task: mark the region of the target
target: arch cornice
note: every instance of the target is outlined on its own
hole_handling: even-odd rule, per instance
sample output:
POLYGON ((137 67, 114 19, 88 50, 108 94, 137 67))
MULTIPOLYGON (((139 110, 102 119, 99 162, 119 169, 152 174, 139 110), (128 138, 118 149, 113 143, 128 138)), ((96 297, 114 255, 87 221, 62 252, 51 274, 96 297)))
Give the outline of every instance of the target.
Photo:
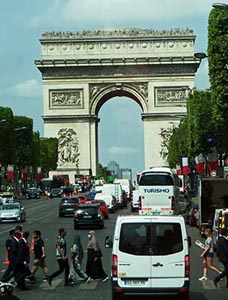
POLYGON ((111 98, 117 96, 124 96, 128 97, 132 99, 138 103, 142 109, 143 113, 148 113, 147 101, 148 102, 148 82, 134 82, 132 83, 118 83, 94 84, 90 84, 90 111, 91 115, 97 115, 102 105, 111 98))

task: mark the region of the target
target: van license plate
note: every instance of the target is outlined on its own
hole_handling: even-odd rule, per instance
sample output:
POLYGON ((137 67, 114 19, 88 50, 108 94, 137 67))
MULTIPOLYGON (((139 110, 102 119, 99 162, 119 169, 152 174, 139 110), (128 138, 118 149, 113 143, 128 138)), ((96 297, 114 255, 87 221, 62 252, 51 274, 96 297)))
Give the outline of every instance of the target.
POLYGON ((127 285, 133 285, 131 286, 136 285, 144 285, 145 283, 145 281, 141 280, 126 280, 125 283, 127 285))
POLYGON ((160 212, 152 212, 152 215, 156 216, 160 215, 160 212))

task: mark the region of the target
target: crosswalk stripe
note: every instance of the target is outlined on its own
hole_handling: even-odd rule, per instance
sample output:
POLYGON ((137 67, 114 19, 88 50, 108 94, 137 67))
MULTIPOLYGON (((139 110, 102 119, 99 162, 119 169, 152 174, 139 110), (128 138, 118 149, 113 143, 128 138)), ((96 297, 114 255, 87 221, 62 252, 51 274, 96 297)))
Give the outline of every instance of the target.
POLYGON ((40 288, 44 289, 45 290, 54 290, 57 286, 59 284, 64 280, 62 279, 56 279, 52 281, 52 285, 50 287, 48 283, 49 282, 43 282, 40 284, 40 288))
POLYGON ((81 283, 79 287, 77 288, 83 290, 88 290, 95 289, 98 283, 98 281, 91 281, 88 283, 81 283))

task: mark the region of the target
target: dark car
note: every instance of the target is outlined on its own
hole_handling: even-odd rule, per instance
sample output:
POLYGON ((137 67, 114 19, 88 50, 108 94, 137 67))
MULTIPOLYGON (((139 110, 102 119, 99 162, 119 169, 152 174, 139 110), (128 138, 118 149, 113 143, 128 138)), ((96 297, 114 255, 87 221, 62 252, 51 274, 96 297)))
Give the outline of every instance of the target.
POLYGON ((95 226, 102 229, 104 228, 104 217, 99 207, 99 204, 85 203, 87 204, 80 204, 75 212, 74 219, 74 229, 76 229, 80 227, 81 226, 88 226, 93 227, 95 226))
POLYGON ((26 198, 29 199, 39 199, 41 195, 41 190, 37 188, 29 188, 26 192, 26 198))
POLYGON ((58 198, 62 197, 63 191, 61 188, 53 188, 52 190, 51 188, 50 195, 49 193, 50 198, 58 198))
POLYGON ((71 215, 73 216, 75 211, 78 207, 80 203, 80 199, 79 198, 74 196, 69 196, 71 197, 66 197, 62 198, 59 204, 59 217, 64 217, 66 215, 71 215))

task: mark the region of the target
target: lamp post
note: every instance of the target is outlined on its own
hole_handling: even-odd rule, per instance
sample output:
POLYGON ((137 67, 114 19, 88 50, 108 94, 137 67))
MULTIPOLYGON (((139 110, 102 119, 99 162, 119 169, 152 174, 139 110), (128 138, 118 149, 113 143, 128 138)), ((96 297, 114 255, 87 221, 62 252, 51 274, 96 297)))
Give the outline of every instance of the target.
POLYGON ((227 10, 228 8, 228 4, 222 3, 213 3, 212 6, 214 8, 222 9, 227 10))

